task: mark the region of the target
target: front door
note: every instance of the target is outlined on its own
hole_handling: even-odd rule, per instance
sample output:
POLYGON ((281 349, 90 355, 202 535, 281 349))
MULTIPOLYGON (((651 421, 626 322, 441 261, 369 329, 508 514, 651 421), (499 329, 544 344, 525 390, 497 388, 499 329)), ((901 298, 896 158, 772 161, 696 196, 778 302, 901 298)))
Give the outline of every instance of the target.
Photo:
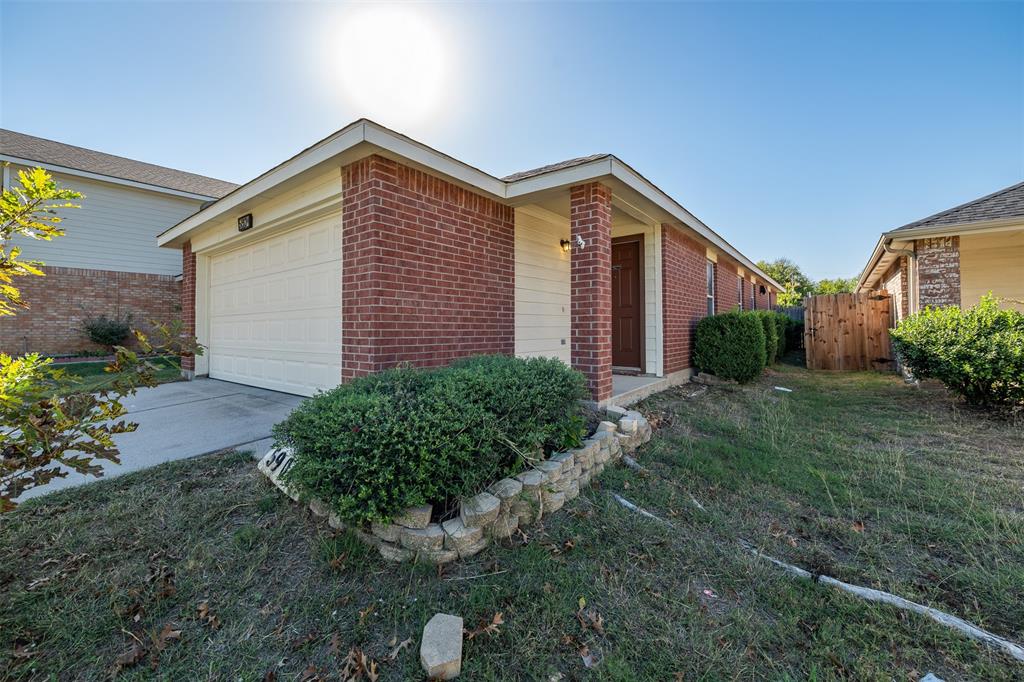
POLYGON ((642 266, 643 260, 643 235, 637 235, 613 239, 612 246, 612 363, 615 368, 643 371, 643 332, 644 308, 642 266))

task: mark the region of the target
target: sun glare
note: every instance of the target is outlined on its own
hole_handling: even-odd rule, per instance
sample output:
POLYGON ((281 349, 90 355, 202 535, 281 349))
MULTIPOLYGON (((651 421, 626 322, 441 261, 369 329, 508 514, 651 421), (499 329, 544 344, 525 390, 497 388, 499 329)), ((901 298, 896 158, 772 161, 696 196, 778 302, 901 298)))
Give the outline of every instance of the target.
POLYGON ((416 7, 407 6, 359 7, 345 14, 338 29, 331 36, 332 60, 345 101, 359 114, 396 127, 419 127, 428 123, 440 113, 442 104, 449 95, 447 91, 449 63, 445 43, 437 26, 416 7))

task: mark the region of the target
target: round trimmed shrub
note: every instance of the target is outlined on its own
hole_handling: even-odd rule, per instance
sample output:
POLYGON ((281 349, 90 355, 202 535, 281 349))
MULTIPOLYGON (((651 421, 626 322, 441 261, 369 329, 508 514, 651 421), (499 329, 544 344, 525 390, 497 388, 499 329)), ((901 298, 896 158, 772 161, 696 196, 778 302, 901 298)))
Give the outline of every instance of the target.
POLYGON ((306 499, 316 498, 324 502, 343 520, 356 523, 388 519, 411 506, 426 504, 450 505, 453 501, 480 491, 489 484, 525 468, 525 457, 534 457, 540 448, 558 450, 578 445, 584 433, 580 399, 588 397, 584 376, 555 359, 487 356, 432 370, 401 368, 363 377, 308 399, 272 430, 277 444, 292 448, 296 461, 284 478, 306 499))
POLYGON ((751 312, 734 311, 703 318, 696 327, 694 343, 694 362, 699 371, 707 372, 724 379, 732 379, 742 383, 748 382, 760 375, 766 365, 766 344, 764 328, 759 318, 751 312))
POLYGON ((986 406, 997 405, 1024 405, 1024 312, 1000 309, 998 301, 990 292, 975 307, 965 310, 955 306, 943 308, 927 308, 904 319, 890 333, 895 351, 902 365, 918 378, 935 378, 970 404, 986 406))
POLYGON ((777 342, 776 361, 781 360, 787 351, 787 333, 788 323, 790 319, 788 316, 778 312, 772 312, 775 324, 777 337, 777 342))

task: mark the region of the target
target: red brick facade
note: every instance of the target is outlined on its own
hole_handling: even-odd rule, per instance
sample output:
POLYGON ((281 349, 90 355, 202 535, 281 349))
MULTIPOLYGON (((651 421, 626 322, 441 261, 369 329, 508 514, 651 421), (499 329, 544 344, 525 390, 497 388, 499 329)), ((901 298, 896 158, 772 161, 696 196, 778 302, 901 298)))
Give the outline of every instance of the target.
MULTIPOLYGON (((183 245, 182 254, 182 279, 180 292, 181 300, 180 307, 183 326, 182 333, 187 336, 196 336, 195 316, 196 284, 196 255, 191 251, 191 242, 187 242, 183 245)), ((192 356, 182 357, 181 365, 182 371, 193 372, 195 368, 195 358, 192 356)))
POLYGON ((919 304, 921 308, 928 306, 959 306, 961 301, 959 236, 916 240, 915 245, 917 257, 918 286, 919 304))
POLYGON ((720 256, 715 266, 715 313, 725 313, 738 307, 738 296, 737 292, 738 278, 736 266, 720 256))
POLYGON ((768 289, 762 284, 758 283, 753 285, 756 299, 756 310, 766 310, 770 308, 770 305, 768 295, 768 289))
POLYGON ((664 370, 666 374, 691 367, 693 333, 698 321, 707 314, 706 289, 705 248, 673 226, 664 223, 662 227, 662 250, 663 266, 662 277, 664 370))
POLYGON ((894 323, 903 319, 909 312, 909 273, 907 256, 899 256, 882 278, 880 285, 893 297, 892 316, 894 323))
POLYGON ((180 284, 174 276, 61 267, 44 267, 46 277, 28 276, 18 278, 15 283, 30 308, 18 310, 17 315, 0 317, 0 351, 15 354, 34 352, 51 355, 103 350, 88 340, 82 330, 82 323, 87 319, 104 315, 110 317, 131 314, 133 325, 144 328, 151 319, 166 322, 179 316, 180 284))
POLYGON ((571 187, 570 212, 570 239, 574 245, 571 257, 571 365, 586 375, 593 400, 610 398, 612 389, 611 250, 611 189, 599 182, 571 187), (582 250, 574 247, 579 236, 586 243, 582 250))
POLYGON ((348 379, 408 362, 420 366, 444 365, 464 355, 514 352, 514 209, 435 177, 379 156, 371 156, 343 168, 343 192, 342 379, 348 379))

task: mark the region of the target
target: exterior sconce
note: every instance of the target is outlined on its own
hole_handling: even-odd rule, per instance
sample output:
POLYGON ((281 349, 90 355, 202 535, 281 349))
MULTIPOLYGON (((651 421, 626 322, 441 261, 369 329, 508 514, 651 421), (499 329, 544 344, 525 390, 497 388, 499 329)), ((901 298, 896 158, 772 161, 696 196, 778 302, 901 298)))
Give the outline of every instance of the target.
POLYGON ((574 246, 577 251, 582 251, 586 246, 586 241, 579 235, 575 235, 575 244, 573 241, 564 239, 560 240, 560 244, 561 248, 564 253, 569 253, 574 246))

